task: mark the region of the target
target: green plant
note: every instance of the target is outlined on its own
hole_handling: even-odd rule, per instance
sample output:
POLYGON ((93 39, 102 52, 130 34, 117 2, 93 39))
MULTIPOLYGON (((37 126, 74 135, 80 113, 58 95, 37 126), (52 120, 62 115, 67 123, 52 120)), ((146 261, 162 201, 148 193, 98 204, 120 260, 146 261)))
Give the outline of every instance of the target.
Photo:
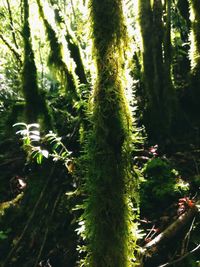
POLYGON ((4 231, 0 231, 0 240, 2 240, 7 239, 7 235, 4 231))
POLYGON ((145 212, 148 210, 151 214, 155 211, 157 212, 170 205, 172 201, 183 195, 187 193, 189 189, 189 184, 183 181, 177 171, 171 167, 170 162, 163 158, 151 158, 145 165, 143 169, 143 174, 145 179, 141 182, 141 210, 145 212))
POLYGON ((24 128, 16 132, 16 134, 20 134, 22 137, 23 143, 23 147, 27 154, 27 157, 28 161, 35 159, 38 164, 41 164, 44 158, 52 158, 54 162, 59 160, 63 161, 68 170, 69 171, 70 171, 70 167, 69 167, 72 160, 72 158, 70 158, 71 153, 66 147, 62 141, 61 142, 62 138, 57 136, 57 134, 51 131, 43 137, 41 139, 39 127, 40 129, 40 125, 36 123, 28 124, 21 122, 13 125, 14 127, 18 126, 22 126, 20 127, 24 128))

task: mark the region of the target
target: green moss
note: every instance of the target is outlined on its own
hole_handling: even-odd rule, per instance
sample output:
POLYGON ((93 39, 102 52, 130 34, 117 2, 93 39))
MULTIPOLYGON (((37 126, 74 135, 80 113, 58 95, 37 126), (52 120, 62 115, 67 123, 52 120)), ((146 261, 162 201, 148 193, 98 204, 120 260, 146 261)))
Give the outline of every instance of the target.
POLYGON ((169 162, 165 159, 157 158, 152 158, 146 163, 144 167, 143 172, 145 179, 141 184, 140 193, 141 191, 141 213, 147 215, 148 213, 150 217, 154 217, 154 213, 163 213, 163 210, 170 206, 173 202, 178 200, 178 198, 188 194, 189 190, 189 184, 183 180, 181 178, 177 170, 173 169, 169 162))
POLYGON ((88 242, 87 247, 88 252, 85 266, 100 267, 124 267, 135 265, 132 261, 134 257, 135 242, 131 230, 133 226, 132 216, 128 201, 127 184, 130 178, 130 167, 127 158, 129 157, 130 149, 129 143, 131 138, 132 124, 131 118, 125 96, 123 81, 123 55, 126 48, 126 28, 124 23, 121 0, 104 0, 100 2, 96 0, 90 1, 91 20, 93 34, 94 50, 94 54, 97 70, 97 75, 93 98, 92 114, 91 116, 92 128, 86 148, 88 161, 88 169, 85 188, 88 196, 85 203, 85 209, 83 217, 85 221, 85 235, 88 242))
POLYGON ((81 84, 87 84, 87 78, 86 76, 84 67, 83 62, 81 56, 80 48, 79 47, 75 40, 73 39, 69 32, 70 31, 67 31, 65 37, 67 41, 68 45, 68 48, 70 52, 70 54, 74 61, 76 65, 75 72, 78 77, 81 84))
POLYGON ((29 22, 29 11, 28 0, 24 0, 24 24, 23 29, 24 51, 24 61, 22 74, 23 80, 23 92, 26 102, 26 108, 27 120, 28 122, 32 122, 37 121, 38 115, 39 115, 38 104, 39 95, 38 91, 37 78, 37 72, 35 63, 34 58, 34 54, 32 49, 31 40, 31 36, 29 22))
POLYGON ((170 35, 170 3, 168 0, 167 13, 167 22, 165 28, 163 24, 163 6, 161 0, 152 2, 149 0, 138 0, 139 22, 143 46, 142 65, 142 80, 144 88, 143 95, 141 96, 144 100, 143 114, 143 118, 149 138, 155 142, 162 143, 164 139, 170 138, 171 122, 172 114, 175 103, 174 98, 174 94, 171 81, 171 67, 170 54, 171 50, 170 35))
POLYGON ((32 48, 31 37, 31 32, 29 22, 29 9, 28 0, 24 0, 24 21, 23 30, 24 52, 24 58, 22 74, 23 86, 23 91, 24 97, 26 102, 25 107, 27 122, 29 123, 36 122, 42 118, 42 125, 43 127, 51 125, 51 121, 50 117, 45 101, 39 91, 37 79, 37 71, 35 62, 34 53, 32 48))
POLYGON ((191 41, 190 50, 191 72, 190 83, 191 81, 191 92, 192 108, 193 116, 199 125, 200 124, 198 115, 198 110, 200 95, 200 89, 199 91, 200 83, 200 9, 199 2, 196 0, 191 0, 189 1, 190 5, 190 18, 191 22, 190 43, 191 41))
POLYGON ((196 72, 200 72, 199 70, 200 68, 200 10, 199 1, 197 0, 190 0, 190 11, 191 29, 191 49, 190 54, 192 66, 193 71, 196 72))
POLYGON ((72 100, 72 98, 76 99, 77 101, 78 97, 76 89, 76 85, 75 80, 72 73, 68 68, 63 59, 62 50, 62 45, 58 38, 57 34, 56 32, 48 21, 45 17, 44 11, 40 0, 37 0, 38 8, 39 6, 39 11, 45 26, 49 44, 50 46, 50 52, 48 61, 49 65, 50 68, 55 75, 57 79, 61 81, 64 84, 66 91, 67 96, 72 100))

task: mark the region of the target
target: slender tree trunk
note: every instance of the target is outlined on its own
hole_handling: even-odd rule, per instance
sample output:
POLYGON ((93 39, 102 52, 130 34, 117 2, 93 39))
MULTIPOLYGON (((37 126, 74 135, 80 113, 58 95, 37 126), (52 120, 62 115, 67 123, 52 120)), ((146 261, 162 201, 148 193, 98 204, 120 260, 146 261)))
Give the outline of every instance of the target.
POLYGON ((172 57, 171 33, 171 8, 172 2, 171 0, 167 0, 166 3, 166 19, 164 31, 163 45, 164 57, 164 62, 163 60, 164 68, 164 84, 163 89, 164 87, 163 98, 163 102, 165 113, 165 121, 168 126, 169 127, 165 130, 168 131, 168 135, 170 135, 170 129, 172 122, 172 118, 174 114, 174 112, 177 107, 174 89, 173 86, 171 77, 172 57))
POLYGON ((88 196, 84 213, 85 222, 88 254, 86 266, 97 267, 125 267, 134 265, 132 261, 134 250, 134 245, 130 229, 131 216, 127 202, 126 189, 126 183, 128 179, 129 167, 126 146, 128 144, 131 132, 131 121, 128 107, 126 102, 123 81, 123 72, 122 68, 123 62, 123 50, 126 46, 126 36, 125 27, 123 19, 122 4, 120 0, 90 0, 91 18, 94 46, 94 55, 96 63, 97 73, 93 102, 92 119, 93 128, 90 134, 89 143, 87 147, 87 151, 89 159, 88 174, 86 182, 86 188, 88 196))
POLYGON ((200 95, 200 4, 198 0, 190 0, 190 10, 191 30, 190 36, 191 44, 190 50, 191 70, 192 68, 191 75, 191 91, 193 107, 193 113, 195 118, 196 116, 199 121, 198 111, 199 107, 200 95))
MULTIPOLYGON (((75 72, 81 84, 88 84, 86 75, 85 71, 84 66, 81 55, 81 51, 78 43, 74 36, 72 36, 72 34, 69 29, 69 26, 65 25, 66 31, 65 38, 67 42, 71 58, 73 59, 76 65, 75 70, 75 72)), ((55 19, 58 25, 60 22, 64 22, 64 21, 61 14, 61 10, 59 6, 56 6, 54 7, 55 19)), ((51 0, 50 2, 52 6, 55 5, 56 5, 57 1, 58 0, 51 0)), ((71 3, 73 7, 73 3, 71 1, 71 3)))
POLYGON ((170 36, 171 28, 171 0, 167 1, 167 17, 166 26, 163 25, 163 6, 161 0, 155 0, 152 2, 149 0, 139 0, 139 20, 143 45, 143 82, 145 89, 145 93, 144 118, 144 122, 149 136, 152 141, 162 143, 170 135, 171 119, 174 102, 174 94, 172 89, 171 76, 171 40, 170 36))
POLYGON ((50 47, 49 62, 49 66, 54 74, 55 74, 56 78, 60 79, 61 82, 64 83, 67 97, 69 101, 69 102, 73 102, 73 100, 79 100, 78 95, 76 89, 76 83, 74 77, 72 73, 68 68, 66 64, 63 59, 62 52, 62 45, 57 36, 57 35, 56 31, 48 21, 45 16, 44 11, 42 4, 40 0, 37 0, 37 2, 39 9, 40 14, 44 23, 45 28, 50 47))
POLYGON ((158 126, 160 119, 157 118, 158 114, 159 96, 157 92, 160 88, 156 88, 154 84, 155 80, 155 71, 154 67, 155 57, 154 53, 155 51, 153 37, 154 39, 154 26, 153 13, 151 5, 150 0, 141 0, 137 3, 139 3, 139 21, 141 33, 143 44, 143 51, 142 57, 143 61, 142 68, 143 77, 142 77, 145 90, 144 89, 145 95, 142 97, 145 98, 145 103, 143 112, 144 112, 143 119, 144 117, 144 123, 146 127, 147 131, 150 135, 154 137, 159 126, 158 126))
POLYGON ((14 44, 17 50, 19 48, 18 45, 16 37, 14 28, 13 17, 10 4, 9 0, 6 0, 7 5, 8 9, 10 24, 11 31, 14 44))
POLYGON ((39 92, 37 77, 37 71, 35 61, 34 54, 31 41, 31 34, 29 22, 29 4, 28 0, 23 0, 24 16, 23 34, 24 50, 24 59, 22 72, 23 86, 23 92, 25 100, 25 104, 26 118, 28 123, 38 122, 39 118, 42 118, 42 127, 51 127, 51 120, 45 101, 43 97, 39 92))
POLYGON ((195 72, 199 72, 200 70, 200 8, 199 1, 197 0, 190 0, 190 10, 191 28, 191 43, 192 41, 191 48, 191 56, 192 70, 195 72))
POLYGON ((26 110, 27 120, 29 123, 32 122, 36 122, 38 118, 39 114, 39 109, 38 104, 39 96, 37 80, 37 72, 35 63, 34 59, 34 55, 31 42, 31 35, 29 23, 29 7, 28 0, 24 0, 23 2, 24 8, 24 21, 23 30, 24 52, 24 62, 22 74, 23 78, 23 91, 26 103, 26 110))

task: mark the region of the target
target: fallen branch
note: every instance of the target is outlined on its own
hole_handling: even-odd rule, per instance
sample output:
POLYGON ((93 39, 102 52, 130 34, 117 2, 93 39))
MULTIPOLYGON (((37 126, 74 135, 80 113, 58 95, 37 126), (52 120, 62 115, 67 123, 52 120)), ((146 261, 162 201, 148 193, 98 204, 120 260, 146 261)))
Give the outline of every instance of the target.
POLYGON ((144 246, 143 251, 143 255, 147 253, 150 256, 154 253, 159 249, 160 245, 164 243, 171 238, 181 229, 191 220, 198 211, 198 210, 197 206, 200 205, 200 201, 198 201, 194 206, 190 208, 183 214, 178 217, 176 221, 171 224, 170 226, 157 236, 151 241, 144 246))
POLYGON ((188 252, 179 258, 170 262, 157 266, 160 267, 165 267, 176 264, 177 263, 181 261, 187 257, 188 256, 192 254, 198 250, 200 249, 200 244, 197 246, 192 250, 188 252))

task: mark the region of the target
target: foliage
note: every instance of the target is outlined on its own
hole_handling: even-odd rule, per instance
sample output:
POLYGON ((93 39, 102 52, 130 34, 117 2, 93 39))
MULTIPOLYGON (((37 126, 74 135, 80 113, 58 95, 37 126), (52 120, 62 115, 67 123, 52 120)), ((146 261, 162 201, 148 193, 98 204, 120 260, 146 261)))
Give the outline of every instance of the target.
POLYGON ((41 164, 43 159, 46 158, 52 158, 54 162, 55 161, 62 160, 69 171, 70 171, 70 167, 69 167, 72 160, 70 157, 71 153, 66 147, 61 140, 62 139, 55 134, 56 133, 50 132, 47 134, 41 139, 39 128, 39 124, 35 123, 33 124, 17 123, 13 126, 20 126, 24 128, 24 129, 17 131, 16 134, 20 134, 22 137, 23 143, 23 147, 27 154, 27 158, 29 162, 35 158, 36 158, 36 163, 41 164), (49 144, 53 147, 48 148, 52 150, 50 151, 42 147, 43 146, 44 146, 48 147, 48 143, 49 144))
POLYGON ((155 157, 149 160, 148 160, 144 167, 142 171, 145 179, 141 182, 140 186, 141 194, 141 208, 142 212, 146 213, 147 212, 151 215, 158 212, 162 212, 165 208, 169 207, 172 202, 178 199, 178 198, 187 194, 189 190, 189 184, 183 181, 180 176, 177 170, 173 169, 168 160, 160 157, 155 158, 155 157))
MULTIPOLYGON (((142 235, 142 229, 138 230, 138 222, 145 218, 148 230, 148 218, 152 219, 152 223, 160 219, 163 214, 168 213, 172 220, 169 210, 192 196, 198 198, 199 176, 199 68, 199 20, 200 16, 198 0, 139 0, 135 1, 125 0, 72 0, 6 0, 0 2, 0 142, 1 196, 3 201, 0 205, 0 240, 3 245, 0 261, 8 262, 8 266, 72 266, 119 267, 137 265, 138 240, 142 235), (158 155, 156 146, 147 151, 137 151, 140 133, 137 126, 145 131, 147 147, 153 142, 163 144, 161 148, 163 156, 158 155), (13 177, 22 177, 28 186, 16 191, 13 199, 13 177), (18 139, 13 136, 13 123, 22 140, 22 146, 26 153, 27 163, 23 154, 18 150, 18 139), (187 159, 186 149, 192 150, 194 157, 187 159), (73 257, 73 264, 65 258, 73 257), (56 255, 52 262, 52 255, 56 250, 56 255), (79 252, 79 257, 75 251, 76 245, 79 252), (75 238, 75 227, 79 237, 75 238), (29 118, 25 119, 25 111, 29 118), (93 42, 93 55, 91 48, 93 42)), ((183 248, 186 242, 189 247, 199 242, 198 230, 199 222, 195 222, 188 235, 187 242, 177 235, 177 240, 183 248)), ((191 255, 186 264, 195 265, 196 258, 191 255)), ((147 258, 143 266, 156 267, 157 263, 152 265, 147 258)), ((171 257, 170 253, 166 247, 167 260, 171 257)), ((162 253, 158 253, 162 259, 162 253)))

